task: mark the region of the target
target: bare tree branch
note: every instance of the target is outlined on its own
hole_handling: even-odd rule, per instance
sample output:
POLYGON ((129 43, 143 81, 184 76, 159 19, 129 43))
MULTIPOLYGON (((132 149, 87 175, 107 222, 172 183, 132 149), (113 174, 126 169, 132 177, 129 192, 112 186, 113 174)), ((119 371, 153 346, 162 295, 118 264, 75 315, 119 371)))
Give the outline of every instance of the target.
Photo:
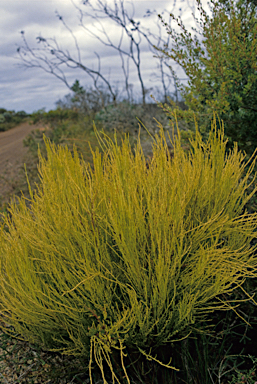
POLYGON ((132 2, 133 10, 132 16, 128 14, 124 7, 124 0, 119 0, 119 7, 117 1, 114 1, 114 9, 113 9, 101 0, 97 1, 98 8, 93 7, 90 1, 86 1, 85 5, 90 6, 95 15, 90 14, 87 12, 83 12, 80 8, 75 5, 73 0, 72 2, 80 14, 80 26, 89 34, 97 39, 106 46, 113 48, 118 51, 122 61, 123 71, 125 77, 126 89, 128 93, 128 77, 124 70, 124 63, 122 55, 127 55, 133 62, 137 69, 138 76, 141 87, 143 104, 145 104, 146 89, 145 88, 142 76, 141 65, 140 44, 142 40, 141 33, 138 33, 137 41, 133 34, 134 31, 138 31, 139 22, 134 22, 134 7, 132 2), (122 27, 122 37, 118 45, 114 45, 100 20, 102 18, 109 18, 114 21, 116 25, 122 27), (84 16, 90 16, 93 20, 97 21, 101 28, 102 29, 97 29, 97 34, 93 32, 92 29, 85 26, 84 21, 84 16), (125 51, 121 46, 124 30, 130 42, 129 51, 125 51), (104 39, 100 37, 98 33, 104 35, 104 39))
MULTIPOLYGON (((168 45, 170 36, 165 39, 162 36, 158 18, 157 23, 160 35, 156 35, 142 26, 140 21, 135 21, 134 16, 135 10, 132 2, 132 12, 129 14, 124 6, 124 0, 114 0, 114 6, 112 9, 105 0, 96 0, 96 6, 92 5, 90 0, 84 0, 82 4, 90 8, 90 13, 83 10, 71 0, 72 3, 79 13, 79 26, 89 35, 95 38, 107 47, 115 49, 119 54, 121 61, 121 65, 125 81, 125 89, 129 102, 132 98, 132 84, 129 83, 129 66, 131 60, 136 68, 141 90, 143 105, 146 101, 146 96, 150 89, 146 89, 142 75, 141 44, 144 39, 147 42, 150 49, 155 54, 161 43, 168 45), (112 41, 101 20, 109 19, 122 30, 117 45, 112 41), (93 22, 93 27, 87 28, 85 18, 90 17, 93 22), (123 48, 125 36, 127 39, 128 49, 123 48), (127 57, 126 64, 123 56, 127 57), (92 29, 96 27, 96 32, 92 29)), ((103 103, 103 94, 97 82, 102 81, 107 87, 115 104, 118 94, 117 90, 114 90, 108 78, 101 73, 101 63, 100 56, 95 52, 98 62, 98 70, 88 67, 82 60, 81 50, 76 36, 60 14, 56 12, 57 16, 74 41, 75 48, 77 53, 74 58, 69 51, 61 48, 55 38, 45 38, 39 35, 36 39, 41 48, 30 48, 23 32, 22 35, 24 45, 17 49, 20 58, 26 68, 39 68, 63 81, 70 90, 71 88, 65 73, 65 67, 69 69, 82 69, 92 80, 94 85, 103 103)), ((168 89, 174 76, 170 66, 166 64, 166 57, 155 56, 159 61, 159 69, 161 73, 160 77, 164 93, 165 102, 169 93, 168 89), (169 69, 170 74, 165 71, 165 68, 169 69)), ((149 17, 158 13, 147 10, 145 17, 149 17)), ((174 0, 173 9, 175 5, 176 0, 174 0)), ((177 99, 177 87, 175 93, 177 99)))
MULTIPOLYGON (((114 104, 116 101, 116 95, 109 81, 101 74, 100 59, 99 55, 95 52, 98 59, 98 71, 91 69, 80 62, 80 54, 79 57, 79 61, 72 58, 68 50, 66 51, 62 50, 54 38, 46 39, 40 36, 36 38, 39 44, 43 43, 43 48, 30 48, 25 37, 25 32, 21 32, 23 38, 24 46, 17 49, 17 51, 23 63, 21 66, 25 66, 27 68, 41 68, 46 72, 52 74, 59 79, 64 82, 67 87, 71 90, 71 84, 70 86, 62 68, 60 67, 65 64, 67 67, 72 69, 79 68, 86 72, 92 79, 97 90, 97 83, 99 77, 107 86, 112 96, 114 104)), ((71 32, 75 39, 76 39, 72 32, 71 32)))

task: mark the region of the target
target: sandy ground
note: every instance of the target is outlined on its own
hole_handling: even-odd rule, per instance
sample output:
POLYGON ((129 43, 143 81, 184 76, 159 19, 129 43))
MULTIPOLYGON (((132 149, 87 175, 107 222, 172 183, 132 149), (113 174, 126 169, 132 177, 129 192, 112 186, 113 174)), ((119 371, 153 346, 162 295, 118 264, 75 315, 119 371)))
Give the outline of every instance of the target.
POLYGON ((40 129, 40 130, 44 129, 44 125, 40 123, 34 125, 30 125, 27 121, 18 126, 9 130, 4 132, 0 132, 0 199, 7 194, 13 192, 18 178, 19 173, 22 167, 24 170, 24 157, 28 151, 28 147, 23 147, 23 141, 29 133, 33 130, 40 129))
POLYGON ((5 171, 7 169, 21 163, 23 156, 27 153, 28 148, 23 146, 23 141, 26 137, 32 130, 41 129, 44 127, 42 124, 31 125, 27 122, 25 122, 16 127, 4 132, 0 132, 0 174, 3 174, 5 171))

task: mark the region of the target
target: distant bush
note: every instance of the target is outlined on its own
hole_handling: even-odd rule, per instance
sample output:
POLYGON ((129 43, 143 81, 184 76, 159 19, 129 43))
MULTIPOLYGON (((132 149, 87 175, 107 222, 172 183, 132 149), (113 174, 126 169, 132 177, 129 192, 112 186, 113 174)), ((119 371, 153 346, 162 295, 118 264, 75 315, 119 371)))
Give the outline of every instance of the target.
POLYGON ((61 99, 56 102, 57 107, 64 109, 71 109, 75 108, 77 110, 81 113, 88 114, 97 112, 111 103, 112 98, 108 90, 103 84, 99 86, 95 90, 93 87, 85 88, 81 86, 78 80, 76 80, 71 88, 74 94, 67 94, 61 101, 61 99))
POLYGON ((35 124, 40 121, 47 124, 50 123, 50 124, 56 122, 63 122, 63 121, 68 119, 73 120, 77 120, 79 116, 79 112, 76 110, 67 109, 63 109, 59 107, 55 110, 51 110, 47 112, 46 113, 45 109, 41 109, 31 114, 31 118, 34 125, 35 124))
POLYGON ((111 104, 97 112, 95 116, 95 123, 101 123, 107 131, 114 131, 114 130, 126 132, 134 133, 138 131, 139 125, 147 125, 147 129, 152 133, 159 131, 158 125, 154 117, 162 124, 165 130, 170 129, 169 123, 169 119, 161 109, 155 104, 148 104, 144 105, 140 104, 132 104, 126 101, 124 101, 117 104, 111 104))
POLYGON ((74 110, 57 108, 56 110, 51 110, 47 113, 44 114, 43 121, 47 123, 58 122, 58 121, 62 122, 64 120, 77 120, 79 115, 78 111, 74 110))
POLYGON ((15 114, 11 111, 6 111, 8 112, 4 112, 3 115, 5 119, 6 123, 7 122, 13 121, 12 120, 15 116, 15 114))
POLYGON ((5 131, 14 127, 19 124, 26 118, 29 116, 25 111, 20 111, 16 112, 13 110, 9 111, 3 108, 0 108, 0 131, 5 131))
POLYGON ((35 124, 43 119, 44 115, 46 112, 45 113, 45 108, 42 108, 38 110, 33 112, 30 116, 32 124, 35 124))
POLYGON ((23 118, 27 117, 29 115, 24 111, 22 110, 17 112, 16 111, 15 116, 23 118))

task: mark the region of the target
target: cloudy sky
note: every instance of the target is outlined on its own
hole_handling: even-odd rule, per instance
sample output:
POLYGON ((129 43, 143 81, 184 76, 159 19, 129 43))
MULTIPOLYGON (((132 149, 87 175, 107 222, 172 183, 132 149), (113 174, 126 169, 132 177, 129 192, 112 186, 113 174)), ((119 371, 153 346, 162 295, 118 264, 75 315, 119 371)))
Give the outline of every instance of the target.
MULTIPOLYGON (((71 56, 78 60, 78 51, 75 44, 74 36, 80 49, 81 63, 94 70, 98 69, 97 53, 101 60, 101 74, 107 78, 112 85, 116 85, 121 92, 125 84, 125 80, 122 70, 121 58, 116 50, 101 43, 80 25, 79 19, 80 15, 79 8, 84 12, 88 12, 89 16, 84 16, 84 27, 104 38, 99 32, 100 25, 90 17, 94 13, 89 5, 83 5, 81 0, 1 0, 0 7, 0 35, 1 39, 0 58, 0 108, 17 111, 24 110, 29 113, 45 107, 47 111, 55 108, 55 102, 70 92, 68 88, 61 80, 39 68, 24 68, 17 52, 17 48, 24 45, 22 38, 24 35, 30 48, 43 48, 43 44, 38 42, 37 37, 48 38, 55 38, 60 48, 66 52, 69 51, 71 56), (59 19, 58 14, 64 19, 59 19), (72 36, 68 29, 73 32, 72 36), (25 31, 23 36, 20 32, 25 31)), ((192 11, 199 17, 195 0, 133 0, 135 12, 134 17, 135 22, 140 21, 140 26, 147 28, 153 33, 159 34, 156 15, 145 17, 147 10, 155 11, 159 13, 164 11, 173 12, 176 17, 180 15, 187 29, 191 31, 190 27, 198 27, 192 16, 192 11)), ((145 86, 153 89, 153 94, 158 98, 157 87, 161 88, 161 84, 158 78, 157 59, 153 57, 154 53, 150 51, 148 44, 143 37, 140 45, 142 76, 145 86)), ((73 84, 76 79, 80 80, 81 85, 89 87, 93 85, 92 79, 82 70, 68 68, 63 65, 62 69, 69 85, 73 84)), ((121 35, 121 29, 109 18, 100 20, 113 44, 117 46, 121 35)), ((140 87, 136 69, 131 60, 129 70, 129 82, 133 87, 133 93, 135 98, 140 96, 140 87)), ((174 69, 180 78, 186 78, 185 73, 178 65, 173 65, 174 69)), ((131 2, 125 0, 124 5, 128 14, 132 16, 132 9, 131 2)), ((207 0, 202 0, 203 8, 211 15, 207 0)), ((101 0, 110 7, 114 8, 114 0, 101 0)), ((124 38, 122 48, 128 52, 128 41, 124 38)), ((163 26, 161 31, 163 38, 168 38, 163 26)), ((93 7, 97 8, 98 0, 91 0, 93 7)), ((174 21, 172 27, 181 32, 174 21)), ((168 14, 164 14, 165 18, 168 22, 168 14)), ((172 84, 169 88, 174 91, 172 84)), ((25 58, 30 60, 29 54, 25 58)), ((39 50, 34 53, 40 54, 39 50)))

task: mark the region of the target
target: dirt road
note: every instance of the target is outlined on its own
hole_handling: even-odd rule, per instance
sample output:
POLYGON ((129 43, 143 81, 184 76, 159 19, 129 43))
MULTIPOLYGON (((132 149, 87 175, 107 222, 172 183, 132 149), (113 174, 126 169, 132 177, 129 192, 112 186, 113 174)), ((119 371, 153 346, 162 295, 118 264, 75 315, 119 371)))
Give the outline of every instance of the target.
POLYGON ((23 157, 29 149, 23 146, 23 141, 26 137, 32 130, 44 128, 42 124, 30 125, 27 121, 18 126, 9 130, 4 132, 0 132, 0 174, 3 174, 7 168, 15 166, 19 163, 21 164, 23 157))
POLYGON ((26 121, 18 126, 9 130, 4 132, 0 132, 0 204, 2 200, 3 201, 8 200, 8 194, 14 192, 16 187, 19 175, 20 169, 24 167, 23 160, 29 148, 23 146, 23 141, 29 133, 33 130, 40 129, 44 129, 44 125, 42 123, 31 125, 26 121))

